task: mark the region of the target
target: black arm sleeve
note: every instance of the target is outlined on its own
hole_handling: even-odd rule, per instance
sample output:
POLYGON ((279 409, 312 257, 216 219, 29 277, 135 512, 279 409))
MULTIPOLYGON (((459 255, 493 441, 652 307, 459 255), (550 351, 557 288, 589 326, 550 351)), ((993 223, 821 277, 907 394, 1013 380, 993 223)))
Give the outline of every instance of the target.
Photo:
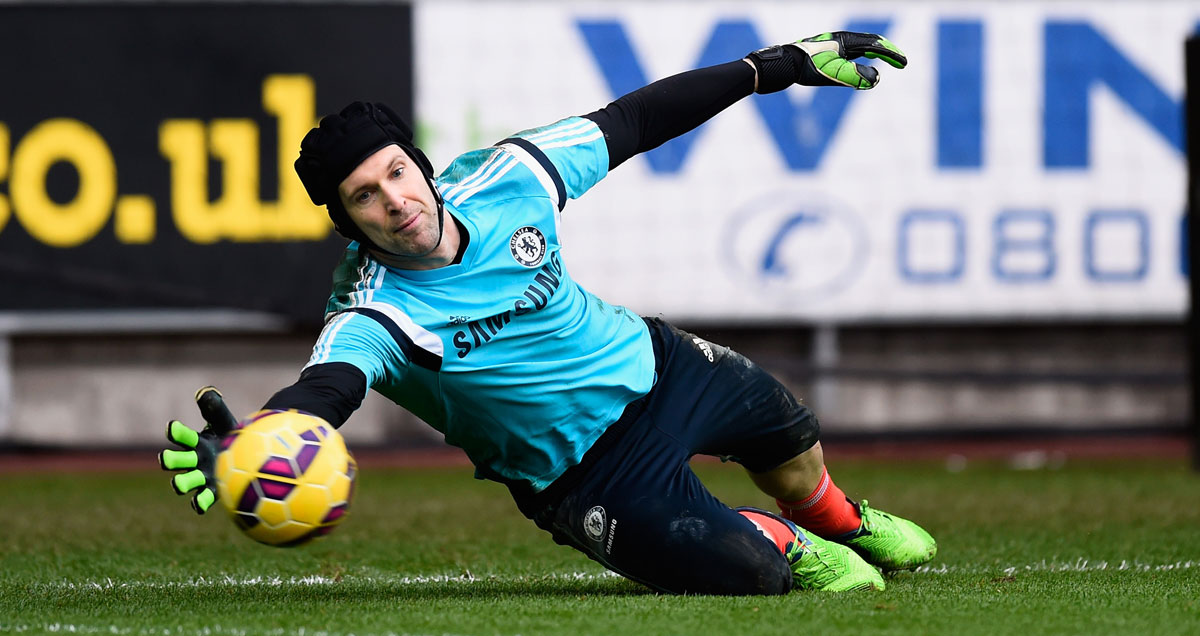
POLYGON ((366 394, 367 386, 366 376, 354 365, 342 361, 311 366, 304 370, 296 383, 277 392, 264 404, 263 409, 296 409, 307 412, 322 418, 337 428, 345 422, 353 411, 359 407, 366 394))
POLYGON ((726 108, 754 91, 755 69, 743 59, 723 64, 689 71, 659 80, 619 98, 605 107, 583 116, 595 122, 604 134, 610 157, 610 170, 636 154, 650 150, 673 138, 692 130, 726 108))

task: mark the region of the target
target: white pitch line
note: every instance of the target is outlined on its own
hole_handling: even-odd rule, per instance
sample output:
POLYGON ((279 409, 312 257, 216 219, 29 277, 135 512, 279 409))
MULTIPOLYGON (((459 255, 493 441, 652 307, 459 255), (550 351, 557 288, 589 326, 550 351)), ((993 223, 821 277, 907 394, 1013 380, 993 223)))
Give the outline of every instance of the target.
POLYGON ((1011 576, 1019 573, 1038 572, 1076 572, 1109 571, 1150 572, 1200 568, 1200 561, 1192 560, 1163 563, 1147 563, 1136 559, 1132 561, 1127 560, 1113 561, 1078 558, 1070 561, 1062 561, 1043 559, 1037 562, 1021 565, 1000 566, 975 564, 955 565, 943 564, 920 566, 913 572, 919 574, 947 574, 958 573, 975 574, 998 573, 1011 576))
MULTIPOLYGON (((261 586, 271 587, 336 585, 340 583, 370 583, 386 585, 472 584, 480 582, 512 582, 554 580, 597 580, 619 577, 612 572, 590 573, 583 572, 551 573, 545 575, 504 577, 496 576, 477 576, 467 573, 423 576, 363 577, 348 576, 340 579, 321 576, 289 577, 203 577, 188 581, 171 581, 165 582, 94 580, 77 582, 59 581, 30 584, 28 588, 56 590, 107 591, 117 589, 167 589, 213 587, 261 586)), ((1111 571, 1137 573, 1200 569, 1200 559, 1163 563, 1149 563, 1138 560, 1111 561, 1077 558, 1073 560, 1046 559, 1021 565, 945 564, 921 566, 912 572, 917 575, 976 574, 1002 574, 1008 576, 1031 572, 1080 572, 1111 571)), ((0 633, 111 634, 122 636, 247 636, 251 632, 244 628, 214 625, 192 630, 181 626, 143 628, 63 623, 33 624, 14 624, 0 622, 0 633)), ((276 628, 265 632, 254 630, 255 634, 267 636, 352 636, 347 633, 321 630, 287 630, 276 628)), ((387 632, 374 634, 355 632, 353 636, 425 636, 418 634, 387 632)))
MULTIPOLYGON (((103 591, 117 589, 166 589, 255 586, 268 587, 299 586, 326 586, 342 584, 374 584, 396 586, 411 586, 437 584, 455 584, 468 585, 483 582, 518 583, 550 580, 573 581, 586 581, 619 578, 617 574, 610 572, 591 573, 583 572, 549 573, 543 575, 515 576, 477 575, 467 573, 415 576, 357 576, 351 575, 335 578, 314 575, 301 577, 256 576, 252 577, 203 577, 186 581, 116 581, 112 579, 77 581, 52 581, 28 584, 28 588, 58 590, 103 591)), ((938 564, 922 566, 912 572, 917 575, 977 574, 1012 575, 1037 572, 1084 572, 1107 571, 1139 573, 1200 569, 1200 560, 1183 560, 1166 563, 1148 563, 1136 559, 1115 561, 1078 558, 1072 560, 1043 559, 1035 562, 1015 565, 971 564, 938 564)))
POLYGON ((335 585, 343 582, 391 585, 420 585, 450 583, 465 584, 480 582, 528 582, 550 580, 595 580, 621 577, 613 572, 587 573, 583 572, 551 573, 540 575, 505 577, 491 575, 479 576, 468 572, 461 574, 450 574, 422 576, 364 577, 349 575, 340 579, 314 575, 302 577, 257 576, 253 577, 202 577, 187 581, 116 581, 112 579, 77 581, 55 581, 32 583, 26 587, 34 589, 75 590, 149 589, 164 589, 254 586, 270 587, 293 586, 314 586, 335 585))

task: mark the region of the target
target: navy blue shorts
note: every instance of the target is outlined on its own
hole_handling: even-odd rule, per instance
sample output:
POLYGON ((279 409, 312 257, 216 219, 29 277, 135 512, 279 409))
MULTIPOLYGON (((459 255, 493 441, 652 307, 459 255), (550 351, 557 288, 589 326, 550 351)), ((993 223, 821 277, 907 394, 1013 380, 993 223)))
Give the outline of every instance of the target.
POLYGON ((699 338, 656 319, 647 319, 656 358, 657 382, 649 394, 629 405, 620 419, 598 441, 581 462, 540 493, 528 493, 510 485, 520 510, 560 543, 577 548, 611 570, 663 592, 702 594, 783 594, 791 589, 791 572, 780 551, 747 520, 711 495, 687 464, 694 454, 714 455, 737 461, 756 473, 770 470, 814 446, 819 430, 813 415, 779 382, 740 354, 699 338))

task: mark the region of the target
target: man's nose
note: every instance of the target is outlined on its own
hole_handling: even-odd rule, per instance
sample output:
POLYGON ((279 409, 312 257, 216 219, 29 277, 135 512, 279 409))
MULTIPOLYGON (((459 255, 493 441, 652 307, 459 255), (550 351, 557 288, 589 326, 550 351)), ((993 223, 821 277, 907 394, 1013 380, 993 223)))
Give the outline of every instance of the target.
POLYGON ((407 198, 397 191, 385 188, 384 192, 385 200, 387 204, 387 208, 389 212, 403 212, 406 208, 408 204, 407 198))

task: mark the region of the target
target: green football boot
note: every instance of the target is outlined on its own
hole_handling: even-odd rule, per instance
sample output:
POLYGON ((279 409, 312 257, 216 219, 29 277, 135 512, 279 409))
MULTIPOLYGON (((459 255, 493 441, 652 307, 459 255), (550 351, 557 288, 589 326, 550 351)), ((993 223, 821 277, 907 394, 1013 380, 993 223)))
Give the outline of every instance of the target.
POLYGON ((860 529, 833 539, 838 543, 848 546, 860 555, 869 563, 886 571, 911 570, 932 560, 937 552, 936 542, 929 533, 913 522, 869 507, 865 499, 855 505, 863 520, 860 529))
POLYGON ((828 591, 836 592, 858 590, 885 590, 885 583, 878 569, 869 564, 853 551, 844 546, 821 538, 804 530, 792 522, 778 515, 757 508, 743 507, 737 511, 747 510, 778 520, 795 533, 795 538, 787 546, 785 554, 793 573, 793 589, 828 591))
POLYGON ((799 529, 796 543, 787 556, 793 572, 793 584, 795 589, 830 591, 875 590, 885 590, 885 583, 878 569, 845 546, 825 540, 799 529))

